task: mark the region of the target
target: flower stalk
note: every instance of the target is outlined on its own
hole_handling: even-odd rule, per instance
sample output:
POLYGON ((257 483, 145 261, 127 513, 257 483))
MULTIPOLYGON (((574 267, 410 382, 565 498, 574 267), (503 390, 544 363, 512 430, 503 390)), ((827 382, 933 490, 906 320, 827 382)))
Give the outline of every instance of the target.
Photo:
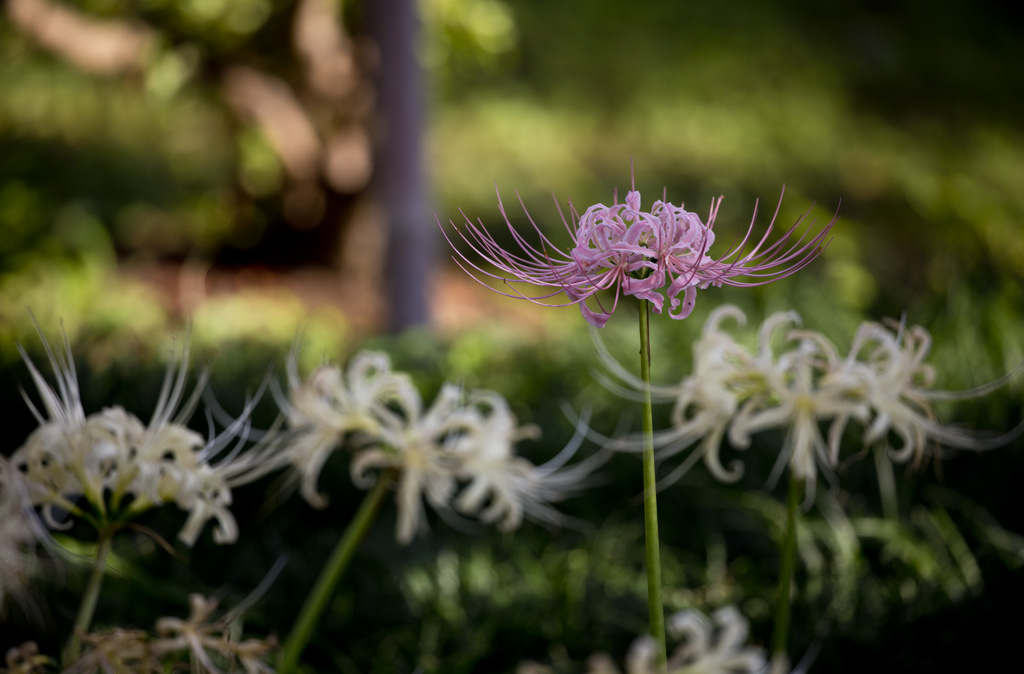
POLYGON ((107 559, 111 550, 113 534, 109 529, 101 530, 92 571, 84 593, 64 655, 64 666, 66 667, 77 660, 80 654, 82 645, 82 638, 87 632, 90 626, 94 615, 107 565, 107 559))
POLYGON ((335 589, 379 509, 384 497, 396 476, 395 471, 388 471, 379 477, 376 483, 366 496, 355 516, 346 529, 324 567, 313 589, 307 598, 294 625, 281 650, 278 670, 280 674, 289 674, 296 670, 302 652, 312 636, 313 632, 335 589))
POLYGON ((781 546, 779 585, 773 635, 772 654, 784 656, 787 652, 791 607, 791 585, 795 567, 799 498, 804 486, 804 480, 791 473, 788 492, 786 518, 786 526, 781 546))
POLYGON ((656 668, 663 668, 667 661, 667 652, 662 590, 657 508, 657 491, 653 439, 653 428, 650 365, 649 305, 647 300, 640 300, 639 320, 640 342, 640 364, 642 387, 642 420, 643 450, 642 455, 644 490, 643 498, 650 629, 656 645, 654 659, 656 668))

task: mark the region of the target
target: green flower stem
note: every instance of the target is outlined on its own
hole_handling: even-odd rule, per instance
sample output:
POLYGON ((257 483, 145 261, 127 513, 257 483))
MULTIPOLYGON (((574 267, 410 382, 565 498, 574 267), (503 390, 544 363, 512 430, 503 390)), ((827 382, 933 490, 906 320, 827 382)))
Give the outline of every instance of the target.
POLYGON ((656 643, 654 670, 661 670, 666 666, 667 657, 660 560, 660 545, 657 516, 657 495, 653 440, 652 404, 651 400, 649 306, 647 300, 641 300, 639 314, 641 375, 642 387, 642 424, 643 446, 642 460, 643 464, 645 532, 650 632, 656 643))
POLYGON ((106 530, 101 530, 93 568, 74 623, 73 629, 64 654, 63 668, 68 667, 77 660, 80 654, 82 645, 82 637, 88 631, 93 618, 107 564, 107 558, 111 550, 112 544, 113 532, 106 530))
POLYGON ((395 476, 394 472, 388 472, 381 476, 368 494, 337 544, 301 610, 300 615, 283 645, 278 668, 279 674, 291 674, 298 665, 301 654, 311 638, 318 621, 357 548, 370 526, 395 476))
POLYGON ((788 493, 786 527, 781 548, 779 585, 774 627, 772 652, 776 655, 787 655, 791 606, 791 586, 796 560, 797 523, 798 519, 799 498, 804 486, 804 481, 791 474, 788 493))

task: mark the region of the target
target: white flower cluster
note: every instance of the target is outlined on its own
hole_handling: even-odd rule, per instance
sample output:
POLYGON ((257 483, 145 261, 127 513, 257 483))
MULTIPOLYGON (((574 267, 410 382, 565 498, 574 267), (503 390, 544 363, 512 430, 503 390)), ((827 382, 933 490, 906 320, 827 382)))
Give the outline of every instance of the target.
POLYGON ((37 538, 37 532, 30 514, 25 512, 24 500, 19 493, 21 484, 8 460, 0 455, 0 618, 5 614, 7 599, 23 600, 28 581, 31 557, 37 538))
POLYGON ((235 542, 239 533, 230 509, 232 488, 258 478, 279 465, 272 457, 269 444, 247 452, 239 452, 247 439, 249 406, 238 420, 207 440, 184 425, 196 407, 207 377, 203 373, 193 393, 184 400, 188 368, 187 341, 179 364, 171 359, 151 421, 147 424, 121 407, 110 407, 87 416, 83 409, 69 343, 64 339, 64 353, 54 352, 43 337, 43 342, 56 378, 56 390, 50 386, 23 349, 21 351, 42 402, 43 415, 26 395, 25 399, 40 425, 11 457, 11 463, 23 481, 31 505, 41 508, 44 522, 57 529, 64 512, 83 517, 99 528, 125 521, 146 510, 171 502, 190 514, 178 537, 191 547, 208 520, 215 520, 214 540, 220 543, 235 542))
POLYGON ((550 505, 584 487, 587 476, 605 459, 600 454, 571 466, 565 466, 583 439, 577 436, 558 456, 540 467, 515 454, 515 442, 538 435, 533 426, 519 426, 504 398, 490 391, 466 391, 457 385, 446 384, 428 409, 408 375, 394 371, 386 354, 365 351, 354 356, 344 373, 334 365, 322 366, 303 381, 298 375, 295 352, 288 360, 288 399, 279 401, 294 435, 285 453, 301 482, 301 494, 313 506, 322 507, 327 501, 315 486, 324 463, 332 451, 346 445, 352 449, 351 472, 353 481, 363 489, 374 482, 373 470, 394 470, 397 474, 397 540, 404 545, 426 526, 422 504, 424 499, 442 513, 450 507, 507 531, 520 526, 524 516, 553 523, 562 518, 550 505))
MULTIPOLYGON (((640 637, 632 645, 625 659, 625 674, 782 674, 789 671, 785 657, 776 657, 769 661, 763 648, 747 645, 750 624, 735 606, 729 605, 716 610, 710 617, 695 609, 678 612, 668 622, 668 633, 682 642, 669 658, 666 667, 657 667, 655 661, 656 644, 651 636, 640 637)), ((622 674, 614 659, 606 653, 596 653, 588 659, 586 674, 622 674)), ((533 663, 522 663, 516 674, 550 674, 551 668, 533 663)))
MULTIPOLYGON (((724 467, 718 454, 725 434, 735 449, 747 449, 755 432, 781 428, 787 434, 770 481, 775 481, 787 464, 795 477, 806 482, 812 495, 818 469, 830 478, 839 462, 842 437, 851 420, 862 424, 864 445, 885 445, 891 461, 919 463, 929 449, 938 445, 963 449, 984 449, 1000 446, 1020 432, 1020 427, 1001 437, 983 437, 964 430, 938 424, 930 401, 982 395, 1004 380, 959 394, 933 390, 935 370, 924 362, 931 345, 931 335, 921 326, 892 328, 876 323, 863 323, 855 335, 849 354, 841 356, 833 344, 820 333, 794 328, 801 322, 795 311, 770 315, 760 327, 757 351, 750 351, 721 328, 728 317, 743 325, 746 316, 736 306, 726 305, 712 311, 694 348, 693 373, 676 386, 651 386, 652 399, 674 403, 671 428, 654 433, 658 460, 668 459, 698 442, 698 447, 664 481, 670 484, 702 457, 709 471, 722 482, 739 480, 744 467, 737 459, 724 467), (783 348, 777 352, 773 346, 784 329, 783 348), (891 433, 900 440, 897 447, 887 445, 891 433), (828 422, 827 436, 822 434, 820 424, 828 422)), ((605 363, 627 387, 611 384, 624 394, 636 396, 644 385, 615 361, 601 343, 597 343, 605 363)), ((612 448, 639 450, 639 438, 632 436, 611 443, 612 448)))

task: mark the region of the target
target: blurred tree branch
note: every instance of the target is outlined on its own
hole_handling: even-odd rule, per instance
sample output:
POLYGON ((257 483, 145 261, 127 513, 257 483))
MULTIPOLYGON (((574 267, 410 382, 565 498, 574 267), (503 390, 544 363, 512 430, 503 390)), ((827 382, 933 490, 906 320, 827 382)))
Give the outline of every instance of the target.
MULTIPOLYGON (((378 49, 367 41, 354 40, 345 26, 339 3, 328 0, 298 0, 285 12, 271 14, 252 32, 223 43, 217 31, 229 30, 211 19, 205 23, 182 13, 176 5, 142 14, 146 23, 136 17, 98 18, 48 0, 10 0, 8 10, 13 25, 39 47, 54 54, 82 72, 109 76, 142 75, 147 78, 160 61, 182 49, 199 61, 188 67, 186 86, 211 93, 242 125, 231 126, 236 137, 255 127, 279 163, 281 175, 254 192, 241 174, 246 170, 240 157, 236 162, 233 227, 247 244, 217 256, 224 263, 283 265, 326 263, 342 270, 342 291, 360 295, 376 306, 402 314, 423 304, 423 296, 387 303, 381 296, 385 231, 377 218, 355 218, 376 164, 369 128, 377 97, 367 73, 377 68, 378 49), (262 220, 270 224, 264 234, 251 220, 254 207, 263 211, 262 220), (265 46, 267 36, 273 40, 270 51, 265 46)), ((388 188, 377 193, 391 220, 392 245, 406 251, 399 266, 411 273, 425 274, 429 266, 429 213, 424 204, 420 155, 422 114, 413 41, 416 33, 411 4, 408 21, 387 19, 376 41, 397 55, 397 60, 385 59, 384 68, 393 63, 409 70, 411 79, 396 80, 382 113, 387 128, 378 176, 381 185, 397 185, 401 198, 388 188), (401 223, 408 222, 410 209, 415 211, 416 228, 425 232, 409 234, 401 223)), ((428 314, 421 308, 413 319, 395 318, 395 325, 423 322, 428 314)), ((421 288, 424 282, 405 280, 398 283, 405 288, 421 288)))
POLYGON ((96 19, 64 6, 43 0, 8 0, 7 10, 12 23, 39 45, 60 56, 81 70, 94 74, 113 75, 143 70, 156 37, 151 29, 133 22, 110 19, 96 19))

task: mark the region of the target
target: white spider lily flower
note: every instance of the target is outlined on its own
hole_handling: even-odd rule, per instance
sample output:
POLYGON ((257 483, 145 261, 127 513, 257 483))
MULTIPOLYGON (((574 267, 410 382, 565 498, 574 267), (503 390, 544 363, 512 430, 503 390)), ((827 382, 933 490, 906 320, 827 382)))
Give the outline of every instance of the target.
POLYGON ((372 470, 391 469, 397 473, 397 542, 405 544, 426 527, 422 501, 444 514, 450 507, 507 531, 518 528, 525 517, 551 524, 564 524, 565 518, 550 505, 584 489, 593 470, 607 460, 607 454, 595 455, 571 465, 566 465, 582 444, 585 434, 578 430, 575 437, 556 457, 539 466, 515 454, 515 442, 538 436, 538 428, 519 425, 504 398, 492 391, 475 391, 468 394, 459 386, 446 383, 426 412, 419 398, 406 398, 384 417, 376 434, 362 433, 350 467, 354 484, 365 489, 373 483, 372 470))
MULTIPOLYGON (((660 483, 664 486, 677 480, 702 457, 710 472, 722 482, 733 482, 742 476, 742 466, 734 460, 727 469, 721 464, 719 447, 729 422, 737 410, 739 402, 732 383, 741 379, 735 376, 740 371, 738 364, 750 358, 748 353, 727 334, 719 330, 719 325, 725 318, 733 318, 742 323, 745 317, 738 308, 728 305, 713 310, 704 326, 702 336, 693 346, 695 372, 677 385, 649 385, 653 402, 673 402, 672 426, 654 434, 653 440, 659 462, 671 458, 701 440, 700 447, 689 456, 660 483)), ((601 359, 609 370, 622 384, 606 379, 604 383, 615 393, 640 402, 642 390, 647 387, 640 378, 627 370, 611 355, 596 330, 592 329, 591 334, 601 359)), ((643 446, 642 434, 633 434, 607 442, 607 447, 614 450, 640 452, 643 446)))
MULTIPOLYGON (((672 636, 684 641, 669 658, 666 667, 657 667, 655 663, 655 641, 648 635, 635 640, 626 657, 626 674, 775 674, 778 668, 767 660, 764 648, 746 645, 749 633, 749 623, 734 605, 719 608, 710 618, 697 610, 679 612, 669 620, 668 631, 672 636)), ((596 654, 589 659, 587 674, 622 674, 613 660, 605 654, 596 654)))
MULTIPOLYGON (((743 476, 743 463, 734 459, 727 470, 721 463, 720 448, 726 429, 741 411, 741 404, 748 408, 756 401, 764 399, 782 382, 784 375, 774 357, 771 344, 777 329, 799 318, 790 312, 775 314, 765 321, 759 332, 759 349, 753 355, 720 328, 722 321, 730 317, 743 326, 746 318, 738 308, 727 305, 718 308, 711 313, 694 348, 694 373, 676 388, 676 399, 672 414, 673 428, 654 435, 659 461, 670 457, 699 439, 701 443, 697 451, 663 480, 663 484, 671 484, 686 472, 698 457, 702 457, 707 468, 716 479, 723 482, 735 482, 743 476)), ((737 449, 745 449, 746 444, 738 443, 737 449)))
POLYGON ((293 349, 287 363, 288 399, 279 396, 278 402, 292 430, 292 438, 286 450, 287 461, 291 463, 301 480, 300 491, 304 499, 314 507, 322 508, 327 505, 327 498, 317 490, 317 483, 324 464, 334 450, 340 447, 347 433, 361 432, 370 435, 378 433, 384 420, 393 424, 397 422, 387 403, 394 401, 403 409, 417 405, 419 396, 407 374, 392 372, 390 360, 386 354, 374 352, 361 352, 353 357, 344 375, 336 366, 321 366, 304 381, 298 376, 297 350, 293 349))
POLYGON ((149 425, 121 407, 111 407, 85 417, 79 397, 75 368, 66 336, 64 354, 55 354, 39 332, 56 376, 59 396, 22 351, 48 415, 45 419, 25 396, 40 425, 11 457, 12 464, 22 473, 31 504, 40 508, 47 525, 58 528, 54 508, 89 520, 99 528, 116 525, 148 509, 172 502, 191 512, 180 538, 192 546, 204 522, 215 517, 219 526, 214 536, 218 542, 234 542, 238 530, 227 508, 231 501, 230 488, 253 480, 279 467, 272 435, 249 452, 240 451, 248 436, 248 418, 255 403, 251 401, 237 420, 207 440, 184 425, 194 411, 208 378, 205 372, 200 375, 194 391, 186 398, 184 394, 188 376, 188 338, 180 357, 172 357, 149 425), (237 438, 238 445, 224 457, 217 457, 237 438), (79 507, 82 497, 89 507, 79 507))
MULTIPOLYGON (((699 447, 659 483, 663 487, 677 481, 701 458, 714 477, 723 482, 735 482, 743 476, 743 464, 735 459, 727 467, 723 465, 720 456, 721 441, 744 401, 765 399, 782 378, 770 347, 774 334, 779 327, 796 319, 791 313, 773 315, 761 328, 758 353, 753 354, 721 329, 722 322, 731 318, 741 325, 745 324, 745 314, 736 306, 724 305, 713 310, 704 324, 701 337, 693 345, 694 372, 677 385, 652 385, 650 389, 654 401, 672 401, 671 427, 655 433, 653 440, 659 462, 671 458, 699 441, 699 447)), ((614 359, 593 332, 603 362, 628 388, 617 391, 632 398, 646 387, 640 379, 626 370, 614 359)), ((609 443, 610 449, 636 451, 642 450, 642 435, 636 434, 609 443)))
POLYGON ((534 426, 519 427, 506 401, 499 394, 488 391, 478 391, 473 396, 469 404, 480 413, 478 432, 457 438, 454 449, 460 460, 457 476, 470 481, 459 494, 454 503, 456 509, 466 514, 477 514, 484 523, 497 523, 500 530, 509 531, 519 527, 522 522, 524 506, 523 497, 530 487, 535 467, 531 462, 514 454, 514 443, 520 440, 539 437, 539 429, 534 426))
POLYGON ((671 416, 672 428, 654 436, 659 461, 669 458, 701 439, 701 445, 662 482, 670 483, 681 477, 700 457, 714 477, 723 482, 734 482, 742 476, 742 464, 734 459, 727 468, 722 465, 719 452, 722 437, 740 402, 747 393, 751 357, 748 353, 727 334, 719 330, 720 322, 727 318, 733 318, 742 324, 744 317, 733 306, 714 310, 705 324, 701 337, 694 345, 694 374, 672 390, 675 400, 671 416))
POLYGON ((245 433, 245 421, 236 421, 221 434, 207 441, 199 434, 179 424, 162 422, 146 427, 136 418, 120 408, 108 408, 89 418, 95 444, 103 449, 99 454, 108 458, 108 508, 132 516, 171 501, 190 514, 178 537, 191 548, 208 520, 217 520, 213 535, 216 543, 232 543, 237 540, 238 529, 229 507, 232 501, 231 489, 259 478, 277 467, 281 459, 269 441, 246 452, 240 452, 245 433), (237 435, 239 445, 223 459, 216 458, 237 435))
POLYGON ((179 507, 189 513, 186 523, 179 534, 179 538, 190 547, 194 544, 205 524, 213 518, 216 522, 212 537, 216 543, 234 543, 238 537, 238 526, 228 507, 232 504, 232 494, 227 479, 208 464, 200 464, 183 475, 175 492, 174 500, 179 507))
MULTIPOLYGON (((863 425, 865 445, 883 444, 892 432, 903 442, 888 454, 893 461, 919 463, 930 445, 979 450, 1001 446, 1024 432, 1024 422, 1006 434, 989 437, 939 424, 930 402, 937 399, 956 400, 982 395, 1003 384, 1013 373, 989 384, 962 392, 934 391, 935 370, 924 362, 932 342, 929 333, 920 326, 895 331, 876 323, 861 324, 848 355, 842 358, 832 343, 820 333, 802 329, 789 329, 778 353, 772 346, 783 329, 800 321, 793 311, 771 314, 760 327, 756 354, 742 346, 720 328, 724 318, 734 318, 742 325, 744 316, 738 308, 724 305, 711 313, 694 348, 693 373, 676 386, 654 385, 649 388, 653 401, 674 401, 671 427, 654 433, 655 457, 661 462, 700 442, 697 448, 660 483, 664 486, 679 478, 701 457, 714 477, 725 482, 738 480, 743 466, 734 460, 726 469, 719 458, 720 444, 727 431, 731 446, 742 451, 750 446, 753 434, 773 428, 786 430, 784 445, 768 482, 775 482, 787 464, 795 478, 806 481, 810 498, 819 472, 830 478, 839 462, 842 438, 851 420, 863 425), (829 426, 827 440, 820 428, 826 422, 829 426)), ((645 385, 616 362, 598 340, 598 348, 607 367, 622 384, 605 382, 613 391, 633 399, 639 396, 645 385)), ((641 443, 639 434, 608 442, 610 449, 639 451, 641 443)))
POLYGON ((254 481, 279 468, 283 462, 275 437, 272 433, 247 451, 242 451, 248 436, 248 418, 255 403, 254 399, 247 404, 240 417, 220 433, 204 441, 201 436, 180 425, 168 424, 148 428, 140 441, 136 475, 129 490, 134 497, 127 509, 132 514, 153 506, 173 501, 179 508, 190 513, 178 536, 188 547, 193 545, 207 522, 214 520, 213 540, 217 543, 235 543, 238 537, 238 526, 229 508, 233 500, 232 489, 254 481), (224 454, 231 442, 236 445, 224 454))
POLYGON ((902 325, 895 331, 877 323, 863 323, 858 330, 849 356, 840 367, 841 376, 857 385, 872 409, 873 418, 864 435, 865 445, 881 444, 892 431, 903 441, 901 447, 888 449, 889 459, 900 463, 909 461, 915 466, 919 464, 930 446, 939 445, 959 449, 984 450, 1004 445, 1024 431, 1024 424, 1000 436, 983 437, 966 430, 940 425, 930 403, 935 399, 957 400, 980 396, 1004 384, 1013 373, 988 384, 962 392, 937 391, 932 388, 936 377, 934 368, 924 363, 931 346, 931 334, 919 325, 905 330, 902 325))
POLYGON ((77 514, 81 513, 75 502, 88 491, 90 503, 101 503, 102 484, 86 471, 81 456, 89 454, 90 446, 84 427, 64 428, 55 423, 48 422, 33 431, 22 446, 11 456, 12 463, 24 476, 27 493, 32 504, 41 507, 42 518, 51 528, 59 528, 63 526, 54 513, 55 509, 77 514))
POLYGON ((208 379, 208 372, 202 372, 192 394, 182 403, 188 368, 188 342, 187 338, 176 374, 173 359, 168 366, 163 386, 151 422, 134 445, 136 470, 128 491, 135 497, 128 509, 133 513, 147 506, 173 501, 190 514, 178 538, 192 547, 206 521, 215 518, 214 540, 218 543, 234 543, 238 535, 237 525, 228 508, 232 501, 231 489, 253 481, 279 468, 283 461, 278 449, 276 436, 272 433, 247 451, 242 451, 249 435, 249 419, 262 391, 248 401, 240 415, 218 434, 211 434, 207 440, 184 425, 192 415, 208 379))
POLYGON ((789 375, 785 380, 777 382, 771 393, 773 402, 761 399, 752 399, 741 408, 730 424, 729 439, 735 447, 742 448, 749 446, 751 434, 770 428, 786 428, 787 432, 780 456, 769 482, 777 480, 783 466, 788 463, 792 476, 806 483, 808 496, 813 494, 819 468, 827 476, 831 476, 833 467, 838 463, 839 443, 846 420, 852 417, 862 421, 868 418, 868 406, 852 398, 847 391, 841 387, 821 382, 815 364, 818 348, 815 340, 803 339, 795 350, 787 353, 779 359, 789 375), (835 420, 828 444, 820 433, 819 421, 835 420))
POLYGON ((478 414, 462 405, 463 392, 460 387, 446 383, 431 406, 424 414, 422 402, 418 396, 402 401, 401 414, 388 413, 376 433, 365 438, 366 445, 355 454, 350 467, 353 483, 362 488, 368 488, 375 480, 366 473, 373 469, 398 469, 397 499, 398 517, 395 537, 400 544, 409 544, 417 531, 427 527, 421 504, 424 498, 436 509, 447 509, 457 486, 459 462, 455 446, 460 436, 473 433, 480 421, 478 414))
POLYGON ((489 391, 475 391, 468 402, 481 416, 474 433, 461 436, 455 444, 455 452, 461 462, 457 475, 468 482, 454 502, 455 508, 464 513, 475 514, 485 523, 497 523, 500 530, 509 531, 520 527, 524 516, 553 525, 564 523, 565 518, 550 505, 586 488, 588 480, 594 470, 607 461, 608 455, 603 452, 571 465, 565 465, 578 450, 585 436, 586 421, 581 419, 574 437, 553 459, 539 466, 515 453, 515 443, 521 440, 539 438, 540 432, 536 426, 519 426, 505 399, 497 393, 489 391))
POLYGON ((0 617, 5 615, 8 598, 20 603, 24 603, 29 582, 32 555, 38 539, 39 524, 26 509, 25 502, 24 487, 17 471, 13 469, 6 457, 0 455, 0 617))
POLYGON ((732 674, 761 672, 767 665, 764 649, 745 645, 749 635, 749 623, 735 606, 730 605, 717 609, 710 618, 696 610, 680 612, 671 618, 668 629, 677 637, 685 639, 684 643, 674 652, 668 663, 669 671, 679 674, 732 674))
POLYGON ((428 409, 408 375, 393 371, 387 355, 368 351, 357 354, 344 372, 333 366, 322 366, 304 381, 298 377, 295 351, 289 358, 289 397, 277 399, 291 426, 286 455, 301 483, 301 494, 314 508, 326 506, 327 498, 316 491, 316 482, 325 461, 335 449, 347 445, 353 451, 349 469, 355 485, 366 489, 376 481, 375 471, 393 471, 396 481, 398 519, 395 539, 407 545, 418 531, 427 529, 423 501, 444 515, 450 508, 506 530, 518 528, 525 516, 552 524, 564 520, 550 505, 583 488, 595 467, 606 460, 605 455, 565 466, 584 439, 580 433, 557 457, 540 466, 516 455, 514 447, 517 441, 538 436, 537 428, 518 425, 506 401, 497 393, 486 391, 466 392, 462 387, 446 383, 428 409))
POLYGON ((44 414, 40 412, 24 390, 21 395, 40 426, 26 439, 26 443, 11 456, 11 463, 25 476, 27 488, 33 503, 43 507, 43 517, 50 526, 60 526, 53 514, 54 507, 71 512, 76 511, 75 500, 84 495, 93 505, 102 503, 102 480, 95 470, 97 462, 92 455, 92 446, 86 426, 87 420, 81 403, 76 372, 69 342, 65 334, 63 353, 53 351, 37 325, 38 332, 56 379, 56 391, 52 388, 20 345, 18 350, 29 371, 41 400, 44 414))
POLYGON ((135 417, 118 408, 104 410, 99 419, 105 422, 111 444, 116 443, 118 454, 126 457, 112 490, 115 501, 129 494, 134 497, 129 505, 130 511, 139 512, 175 499, 179 490, 201 463, 201 453, 206 443, 201 435, 183 426, 167 425, 157 428, 147 428, 135 417))

